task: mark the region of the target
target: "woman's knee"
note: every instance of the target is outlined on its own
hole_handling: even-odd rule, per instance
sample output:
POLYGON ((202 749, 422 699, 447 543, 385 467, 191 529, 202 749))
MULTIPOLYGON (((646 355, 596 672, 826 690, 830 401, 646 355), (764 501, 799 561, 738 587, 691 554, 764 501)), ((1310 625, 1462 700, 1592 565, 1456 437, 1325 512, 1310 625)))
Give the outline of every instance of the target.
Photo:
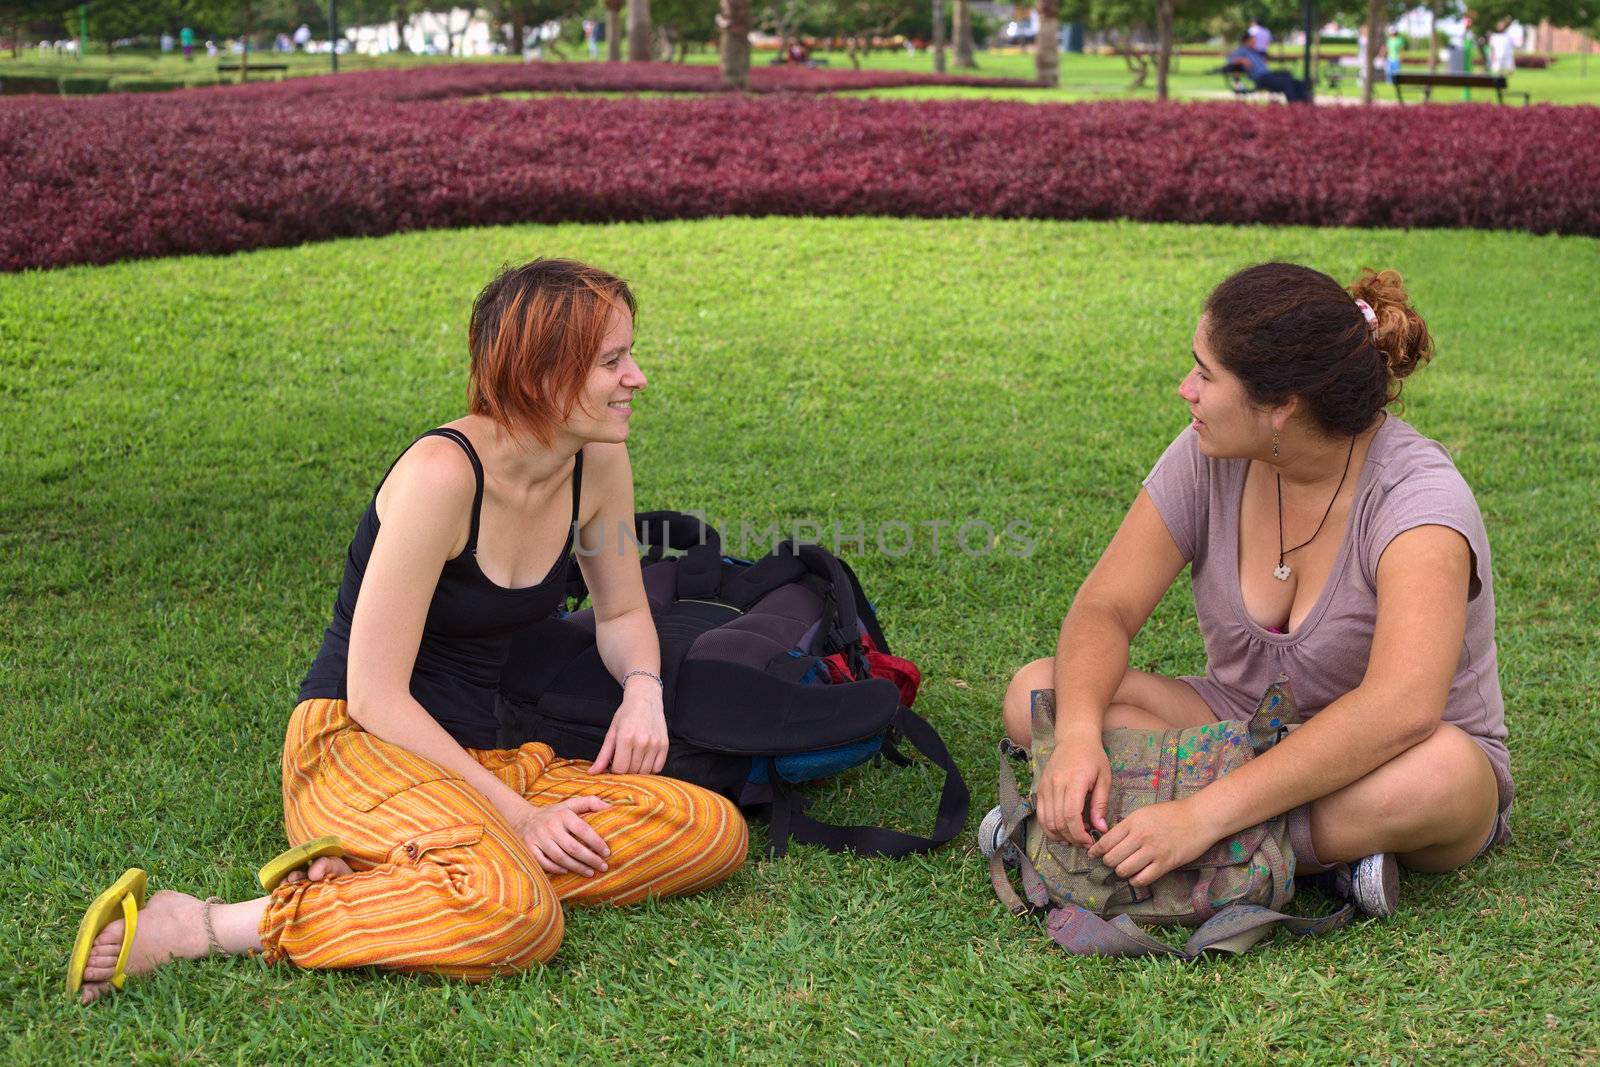
POLYGON ((1487 757, 1469 735, 1449 724, 1441 724, 1431 735, 1359 780, 1312 805, 1312 828, 1319 858, 1348 859, 1378 851, 1398 852, 1406 866, 1420 871, 1451 870, 1472 859, 1493 829, 1498 811, 1498 785, 1487 757))
POLYGON ((651 823, 625 851, 639 856, 624 859, 624 863, 639 864, 642 857, 649 859, 636 873, 642 880, 626 894, 675 895, 700 891, 724 881, 744 865, 748 854, 748 828, 742 813, 727 797, 696 785, 661 776, 646 780, 657 807, 651 823))
POLYGON ((749 847, 747 822, 735 804, 724 796, 700 789, 710 809, 702 817, 708 825, 710 832, 710 843, 702 854, 704 870, 702 876, 704 885, 713 885, 725 880, 742 867, 746 861, 749 847))
POLYGON ((1003 701, 1003 717, 1006 733, 1014 743, 1025 746, 1031 742, 1031 694, 1036 690, 1054 688, 1054 660, 1052 656, 1032 661, 1021 668, 1015 673, 1009 685, 1003 701))
POLYGON ((437 933, 447 952, 468 967, 479 967, 492 974, 521 970, 547 962, 557 952, 565 932, 561 902, 549 879, 517 841, 507 838, 497 825, 488 824, 481 838, 463 848, 409 856, 424 884, 438 888, 440 899, 436 912, 437 933))
POLYGON ((1412 869, 1426 871, 1453 870, 1476 856, 1495 828, 1499 806, 1498 782, 1487 756, 1469 734, 1445 722, 1429 738, 1404 754, 1411 757, 1403 774, 1413 792, 1406 798, 1395 797, 1395 818, 1403 818, 1407 808, 1424 822, 1417 835, 1428 844, 1402 854, 1402 861, 1412 869))

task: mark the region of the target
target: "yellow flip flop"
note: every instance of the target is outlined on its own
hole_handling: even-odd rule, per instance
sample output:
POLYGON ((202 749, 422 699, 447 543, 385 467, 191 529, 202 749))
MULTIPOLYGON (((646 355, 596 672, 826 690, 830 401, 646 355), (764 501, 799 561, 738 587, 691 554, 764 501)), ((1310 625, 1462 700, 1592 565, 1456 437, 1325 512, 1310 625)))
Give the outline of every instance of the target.
POLYGON ((125 922, 121 946, 111 983, 117 989, 122 989, 126 979, 125 968, 136 931, 138 911, 144 903, 147 880, 146 872, 136 867, 128 870, 110 887, 96 897, 81 919, 70 959, 66 980, 67 993, 76 995, 82 987, 84 973, 93 942, 119 915, 125 922))
POLYGON ((312 840, 288 850, 273 859, 263 866, 258 873, 258 878, 265 891, 272 892, 290 872, 309 866, 316 859, 330 856, 339 857, 345 854, 340 840, 337 836, 327 835, 312 840))

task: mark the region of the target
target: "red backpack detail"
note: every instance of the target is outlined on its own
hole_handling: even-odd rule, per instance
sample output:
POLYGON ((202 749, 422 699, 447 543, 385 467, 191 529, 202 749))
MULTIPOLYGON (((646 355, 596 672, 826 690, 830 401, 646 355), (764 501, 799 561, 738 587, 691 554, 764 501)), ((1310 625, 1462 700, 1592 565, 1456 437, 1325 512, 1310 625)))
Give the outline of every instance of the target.
MULTIPOLYGON (((865 649, 871 677, 889 680, 899 688, 901 706, 908 709, 912 707, 920 686, 921 676, 919 669, 912 661, 879 650, 869 634, 862 634, 862 642, 865 649)), ((845 655, 839 653, 823 658, 829 669, 830 683, 843 683, 853 681, 845 655)))

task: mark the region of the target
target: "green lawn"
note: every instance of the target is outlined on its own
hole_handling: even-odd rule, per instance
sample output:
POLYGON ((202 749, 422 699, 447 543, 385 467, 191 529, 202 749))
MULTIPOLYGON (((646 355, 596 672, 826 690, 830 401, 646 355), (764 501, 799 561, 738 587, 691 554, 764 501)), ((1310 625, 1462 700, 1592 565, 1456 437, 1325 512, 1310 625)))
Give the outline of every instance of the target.
MULTIPOLYGON (((1597 1058, 1600 766, 1593 519, 1600 505, 1594 288, 1600 241, 1503 233, 1363 231, 1048 222, 738 219, 688 223, 479 229, 343 241, 215 259, 170 259, 0 277, 0 720, 8 742, 0 756, 0 1005, 0 1062, 317 1062, 667 1059, 732 1063, 1190 1061, 1580 1062, 1597 1058), (87 1011, 65 1000, 60 976, 81 908, 127 865, 146 866, 154 886, 244 897, 256 866, 282 847, 278 750, 297 684, 325 625, 349 535, 383 467, 416 433, 458 413, 464 394, 464 325, 472 296, 498 264, 539 254, 578 255, 627 275, 640 295, 639 357, 650 377, 632 441, 641 507, 697 507, 736 523, 1029 522, 1036 552, 971 557, 923 537, 904 559, 847 549, 897 647, 925 671, 920 710, 940 727, 974 788, 973 822, 993 801, 997 704, 1013 667, 1050 650, 1060 617, 1155 457, 1187 420, 1176 390, 1203 294, 1230 269, 1262 257, 1290 257, 1347 277, 1363 264, 1399 267, 1436 334, 1439 360, 1407 387, 1407 418, 1450 446, 1479 499, 1493 540, 1501 663, 1519 797, 1512 844, 1457 875, 1404 877, 1401 915, 1307 942, 1281 938, 1247 958, 1201 962, 1072 960, 995 904, 970 833, 938 855, 894 863, 796 849, 783 861, 755 861, 718 891, 630 910, 571 912, 566 945, 550 968, 478 986, 370 973, 303 973, 242 958, 174 965, 87 1011)), ((938 781, 926 766, 854 773, 818 792, 826 814, 925 827, 938 781)), ((1184 586, 1168 596, 1134 647, 1135 664, 1176 673, 1201 668, 1203 652, 1184 586)))
MULTIPOLYGON (((922 87, 871 91, 860 95, 918 99, 1001 99, 1037 102, 1065 102, 1102 99, 1154 99, 1154 68, 1142 89, 1130 89, 1131 76, 1122 58, 1115 56, 1061 54, 1060 86, 1055 89, 1010 89, 946 87, 922 87)), ((117 56, 91 55, 81 59, 0 56, 0 74, 109 77, 134 81, 150 79, 211 83, 217 79, 216 62, 203 56, 188 64, 180 56, 135 53, 117 56)), ((1551 69, 1516 71, 1511 80, 1516 91, 1529 93, 1533 103, 1600 104, 1600 56, 1591 56, 1587 72, 1581 55, 1562 55, 1551 69)), ((1220 75, 1206 74, 1222 62, 1220 49, 1216 56, 1177 56, 1170 90, 1179 99, 1228 99, 1228 91, 1220 75)), ((997 51, 978 53, 979 70, 967 72, 987 77, 1034 78, 1033 55, 997 51)), ((863 58, 863 69, 932 72, 931 55, 879 50, 863 58)), ((341 71, 462 62, 440 57, 391 55, 379 57, 340 56, 341 71)), ((291 76, 328 73, 327 56, 256 53, 253 62, 289 63, 291 76)), ((1330 99, 1358 100, 1360 93, 1349 71, 1339 94, 1322 87, 1318 92, 1330 99)), ((845 53, 817 53, 837 69, 850 67, 845 53)), ((718 57, 712 49, 689 54, 691 63, 715 63, 718 57)), ((1436 102, 1460 103, 1460 91, 1439 91, 1436 102)), ((566 50, 571 60, 588 62, 581 47, 566 50)), ((1276 64, 1299 73, 1298 55, 1276 64)), ((1393 101, 1393 89, 1383 85, 1378 91, 1379 100, 1393 101)), ((769 61, 772 53, 756 52, 752 58, 757 66, 769 61)), ((1478 92, 1473 99, 1493 101, 1493 96, 1478 92)), ((472 62, 509 62, 499 57, 472 62)), ((1420 90, 1407 98, 1420 101, 1420 90)))

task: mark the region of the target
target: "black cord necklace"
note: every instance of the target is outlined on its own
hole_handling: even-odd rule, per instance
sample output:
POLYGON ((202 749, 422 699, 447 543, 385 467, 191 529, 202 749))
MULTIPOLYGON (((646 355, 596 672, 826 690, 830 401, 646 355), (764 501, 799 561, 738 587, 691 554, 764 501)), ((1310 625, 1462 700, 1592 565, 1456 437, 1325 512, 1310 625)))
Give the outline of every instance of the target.
POLYGON ((1335 501, 1347 477, 1357 437, 1352 436, 1345 466, 1339 483, 1322 518, 1311 537, 1300 544, 1286 550, 1283 544, 1284 529, 1283 525, 1281 483, 1281 474, 1275 471, 1275 478, 1277 489, 1279 548, 1278 563, 1272 575, 1280 581, 1287 581, 1291 575, 1291 569, 1285 562, 1286 555, 1307 546, 1315 540, 1326 522, 1335 501))

